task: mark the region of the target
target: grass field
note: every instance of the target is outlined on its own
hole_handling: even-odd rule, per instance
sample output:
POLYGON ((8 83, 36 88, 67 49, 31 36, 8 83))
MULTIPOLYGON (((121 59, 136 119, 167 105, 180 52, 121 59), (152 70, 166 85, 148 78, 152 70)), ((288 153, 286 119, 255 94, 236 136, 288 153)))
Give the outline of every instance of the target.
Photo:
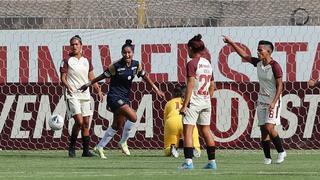
MULTIPOLYGON (((311 150, 309 151, 288 151, 288 156, 285 162, 280 165, 275 164, 267 165, 262 165, 262 151, 222 150, 217 150, 217 156, 218 170, 204 170, 200 168, 207 162, 206 152, 203 150, 203 157, 194 159, 195 170, 178 170, 177 168, 183 161, 183 156, 176 159, 169 157, 163 157, 163 152, 159 150, 131 150, 132 156, 128 157, 123 156, 119 150, 107 151, 108 159, 102 160, 97 157, 91 158, 84 158, 80 157, 82 151, 77 151, 77 158, 72 159, 68 158, 66 151, 0 151, 0 180, 16 179, 21 180, 37 180, 41 179, 50 180, 54 180, 58 179, 69 180, 73 179, 80 180, 98 180, 107 179, 118 180, 116 179, 141 180, 145 179, 152 180, 164 179, 183 180, 191 179, 244 180, 272 180, 276 179, 295 180, 320 180, 320 151, 311 150)), ((272 157, 276 157, 275 153, 272 157)))

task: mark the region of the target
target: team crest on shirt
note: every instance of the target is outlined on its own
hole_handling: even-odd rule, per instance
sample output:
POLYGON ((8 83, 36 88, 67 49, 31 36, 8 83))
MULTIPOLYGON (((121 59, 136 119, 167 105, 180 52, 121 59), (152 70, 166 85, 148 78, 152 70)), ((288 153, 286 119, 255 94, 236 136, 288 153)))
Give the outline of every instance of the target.
POLYGON ((128 80, 131 80, 132 77, 130 76, 128 76, 128 80))

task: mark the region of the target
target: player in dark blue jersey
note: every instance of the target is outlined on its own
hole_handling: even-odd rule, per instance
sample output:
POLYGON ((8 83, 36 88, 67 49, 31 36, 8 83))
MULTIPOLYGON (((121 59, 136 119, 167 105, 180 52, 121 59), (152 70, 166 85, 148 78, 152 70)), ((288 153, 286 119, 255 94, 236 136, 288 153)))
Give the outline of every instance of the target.
POLYGON ((135 76, 140 77, 150 85, 153 86, 152 87, 160 97, 164 98, 164 93, 158 89, 155 85, 150 79, 146 73, 142 68, 141 64, 137 61, 133 59, 134 47, 131 40, 126 40, 125 44, 122 47, 122 58, 118 61, 110 65, 106 71, 96 78, 87 84, 82 86, 79 90, 86 90, 90 85, 95 83, 101 80, 106 78, 110 78, 110 82, 109 91, 107 95, 107 105, 114 114, 114 119, 112 124, 107 130, 104 136, 95 148, 95 152, 99 154, 101 158, 106 158, 103 151, 103 147, 105 147, 117 132, 120 128, 124 126, 122 137, 119 144, 124 154, 131 155, 127 145, 127 140, 129 136, 131 130, 135 124, 137 120, 137 116, 135 111, 129 106, 129 97, 131 89, 132 82, 135 76))

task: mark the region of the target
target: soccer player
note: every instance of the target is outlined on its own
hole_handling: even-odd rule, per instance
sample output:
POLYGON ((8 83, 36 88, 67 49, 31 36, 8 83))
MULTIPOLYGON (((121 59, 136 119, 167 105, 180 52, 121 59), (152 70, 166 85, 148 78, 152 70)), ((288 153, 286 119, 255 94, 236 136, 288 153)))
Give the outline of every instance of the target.
POLYGON ((188 41, 188 51, 189 57, 193 59, 187 63, 187 87, 183 104, 182 108, 180 109, 180 113, 184 115, 183 120, 184 148, 185 161, 180 168, 183 169, 193 169, 192 155, 193 151, 193 145, 192 138, 195 125, 198 124, 198 130, 200 134, 204 139, 206 143, 207 149, 208 159, 208 163, 203 167, 206 169, 216 169, 217 167, 215 160, 215 142, 212 133, 210 129, 211 117, 211 99, 213 95, 214 91, 213 70, 211 64, 209 60, 203 57, 204 52, 206 49, 203 41, 201 40, 202 36, 198 34, 188 41))
POLYGON ((258 58, 252 57, 249 55, 228 37, 224 36, 223 41, 228 44, 232 46, 239 55, 247 61, 252 64, 257 68, 257 72, 259 81, 260 91, 259 89, 258 100, 256 110, 258 118, 260 128, 261 132, 261 144, 265 155, 264 164, 271 164, 272 162, 270 151, 270 141, 271 139, 278 153, 276 163, 282 163, 286 157, 286 153, 283 148, 279 135, 275 128, 275 125, 280 125, 281 97, 282 92, 283 88, 282 78, 283 74, 280 65, 271 57, 274 47, 272 43, 268 41, 263 40, 259 41, 257 49, 258 53, 258 58))
POLYGON ((142 68, 141 64, 137 61, 133 60, 134 48, 132 41, 128 39, 122 47, 122 58, 108 67, 106 71, 96 78, 87 84, 82 86, 79 90, 85 90, 92 84, 94 84, 99 81, 106 78, 110 78, 109 91, 107 95, 107 105, 114 114, 113 119, 112 125, 108 127, 104 136, 95 148, 95 152, 99 154, 100 157, 104 159, 106 158, 104 154, 103 147, 105 147, 117 132, 120 128, 124 127, 121 140, 120 139, 119 145, 125 155, 131 155, 127 145, 127 141, 129 137, 129 135, 137 120, 137 116, 135 111, 129 106, 129 96, 131 88, 132 82, 135 76, 140 77, 150 85, 156 92, 160 97, 164 98, 164 93, 158 89, 148 76, 146 72, 142 68))
MULTIPOLYGON (((93 155, 89 150, 89 144, 90 140, 89 133, 89 121, 90 117, 93 113, 91 104, 90 99, 90 94, 89 90, 83 91, 83 92, 76 90, 85 84, 96 77, 94 77, 93 68, 91 62, 86 58, 82 56, 82 41, 79 35, 74 35, 70 40, 71 53, 69 54, 69 58, 62 60, 60 70, 62 83, 65 89, 64 94, 66 101, 67 107, 68 117, 72 117, 75 121, 72 130, 69 147, 69 157, 76 157, 75 146, 78 134, 81 129, 82 135, 83 150, 82 157, 92 157, 93 155)), ((99 95, 98 97, 101 102, 103 96, 99 85, 95 82, 94 86, 99 95)))
MULTIPOLYGON (((165 155, 167 156, 171 156, 171 155, 176 158, 179 157, 179 154, 176 148, 177 148, 179 144, 179 140, 183 138, 183 132, 182 117, 179 113, 179 111, 182 106, 182 104, 186 88, 183 86, 178 86, 174 88, 173 94, 173 98, 169 101, 166 104, 164 110, 164 139, 165 155)), ((199 140, 197 127, 196 129, 196 126, 195 129, 193 133, 193 143, 195 148, 193 151, 193 155, 196 157, 200 157, 201 153, 199 140)))

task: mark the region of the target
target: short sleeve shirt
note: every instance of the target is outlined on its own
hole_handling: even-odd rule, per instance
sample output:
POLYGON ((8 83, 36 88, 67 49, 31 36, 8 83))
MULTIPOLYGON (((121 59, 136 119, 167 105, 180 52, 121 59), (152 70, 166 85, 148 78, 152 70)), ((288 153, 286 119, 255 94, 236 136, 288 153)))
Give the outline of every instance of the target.
POLYGON ((66 92, 66 98, 74 98, 84 100, 90 100, 90 94, 89 89, 83 92, 78 91, 77 89, 78 89, 83 85, 89 82, 89 80, 88 76, 89 72, 93 70, 93 68, 92 64, 87 58, 83 57, 82 56, 79 60, 75 57, 69 57, 68 59, 64 59, 61 63, 60 70, 61 73, 66 73, 67 75, 67 81, 68 83, 75 91, 69 95, 66 92))

